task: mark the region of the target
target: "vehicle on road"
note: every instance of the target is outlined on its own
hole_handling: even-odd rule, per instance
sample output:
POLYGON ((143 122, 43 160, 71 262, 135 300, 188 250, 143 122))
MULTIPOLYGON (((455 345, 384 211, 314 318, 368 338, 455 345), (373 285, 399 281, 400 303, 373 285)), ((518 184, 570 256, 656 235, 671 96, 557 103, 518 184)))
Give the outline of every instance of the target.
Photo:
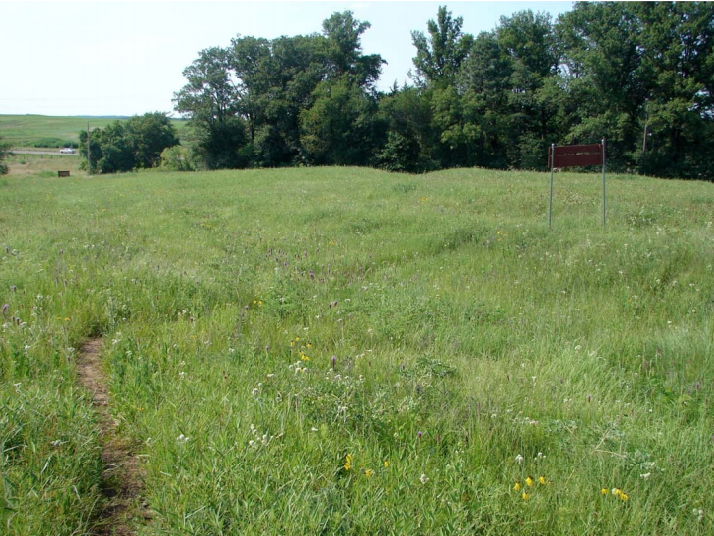
POLYGON ((75 150, 71 148, 64 148, 60 149, 60 154, 75 154, 75 150))

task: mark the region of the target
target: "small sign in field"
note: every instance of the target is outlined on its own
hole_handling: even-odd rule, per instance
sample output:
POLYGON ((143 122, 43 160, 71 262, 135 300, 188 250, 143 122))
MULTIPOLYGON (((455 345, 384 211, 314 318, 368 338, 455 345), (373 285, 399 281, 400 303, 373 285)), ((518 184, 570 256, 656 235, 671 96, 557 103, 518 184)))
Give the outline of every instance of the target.
POLYGON ((63 171, 58 170, 57 175, 58 173, 58 177, 70 177, 70 172, 69 170, 63 171))
POLYGON ((548 154, 548 165, 551 169, 549 211, 549 229, 552 225, 553 181, 554 169, 573 166, 579 166, 602 165, 603 198, 602 205, 602 215, 603 227, 606 223, 606 194, 605 161, 606 160, 605 139, 603 139, 601 144, 568 146, 558 147, 553 143, 548 154))

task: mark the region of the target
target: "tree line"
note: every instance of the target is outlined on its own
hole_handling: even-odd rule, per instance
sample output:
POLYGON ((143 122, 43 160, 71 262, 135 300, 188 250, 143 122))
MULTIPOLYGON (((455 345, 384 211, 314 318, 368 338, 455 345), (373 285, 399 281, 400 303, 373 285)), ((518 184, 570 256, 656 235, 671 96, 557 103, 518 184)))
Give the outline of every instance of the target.
POLYGON ((379 92, 376 85, 385 62, 379 54, 367 55, 362 52, 361 37, 371 24, 356 19, 351 11, 335 13, 323 22, 321 33, 271 39, 237 36, 227 46, 204 49, 183 73, 187 82, 174 96, 175 110, 188 118, 194 141, 190 148, 173 148, 165 153, 164 163, 176 169, 268 167, 296 165, 367 165, 394 171, 421 172, 451 167, 484 167, 504 169, 546 169, 549 144, 591 144, 607 138, 609 169, 667 177, 710 179, 714 176, 714 29, 714 3, 699 2, 579 2, 555 21, 547 14, 522 11, 501 19, 496 28, 475 37, 463 31, 463 20, 441 6, 424 31, 411 32, 415 54, 409 83, 379 92))

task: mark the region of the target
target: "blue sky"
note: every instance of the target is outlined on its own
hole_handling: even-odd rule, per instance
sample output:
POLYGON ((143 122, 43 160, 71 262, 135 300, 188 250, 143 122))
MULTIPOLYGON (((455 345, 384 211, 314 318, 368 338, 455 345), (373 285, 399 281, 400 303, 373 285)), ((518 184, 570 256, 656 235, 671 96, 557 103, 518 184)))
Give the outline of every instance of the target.
POLYGON ((280 36, 320 32, 322 21, 336 11, 352 10, 359 20, 372 23, 362 39, 364 53, 378 53, 390 63, 384 68, 379 87, 386 90, 396 80, 403 85, 415 51, 410 38, 410 30, 426 31, 427 20, 435 18, 439 5, 446 5, 454 17, 463 16, 464 31, 473 34, 493 29, 501 16, 526 9, 549 12, 554 18, 571 9, 571 2, 180 2, 171 1, 117 2, 22 2, 0 2, 0 49, 3 53, 0 90, 0 114, 89 115, 131 115, 154 111, 172 112, 172 97, 185 83, 181 73, 196 57, 200 50, 213 46, 225 46, 237 35, 273 38, 280 36))

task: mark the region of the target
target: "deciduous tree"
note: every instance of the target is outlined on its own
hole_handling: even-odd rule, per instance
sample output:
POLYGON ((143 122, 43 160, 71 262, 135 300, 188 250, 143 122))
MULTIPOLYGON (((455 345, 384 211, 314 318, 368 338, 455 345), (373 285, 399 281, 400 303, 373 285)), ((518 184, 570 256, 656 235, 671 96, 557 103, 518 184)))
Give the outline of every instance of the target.
POLYGON ((6 157, 10 154, 10 146, 2 141, 2 137, 0 135, 0 175, 8 174, 9 169, 5 161, 6 157))

